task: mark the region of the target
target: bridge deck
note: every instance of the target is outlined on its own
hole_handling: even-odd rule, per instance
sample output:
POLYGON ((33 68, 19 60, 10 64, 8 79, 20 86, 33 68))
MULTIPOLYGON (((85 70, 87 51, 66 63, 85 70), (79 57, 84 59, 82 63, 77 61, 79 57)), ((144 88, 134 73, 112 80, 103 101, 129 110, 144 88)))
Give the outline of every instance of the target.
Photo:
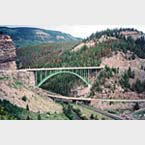
POLYGON ((27 69, 24 70, 28 71, 37 71, 50 70, 93 70, 91 69, 99 70, 103 68, 104 67, 60 67, 56 68, 37 68, 27 69))
POLYGON ((24 72, 27 71, 31 72, 38 71, 44 71, 59 70, 94 70, 92 69, 96 70, 100 70, 104 68, 105 67, 97 66, 99 67, 92 66, 94 67, 65 67, 51 68, 28 68, 24 69, 12 70, 0 70, 0 72, 7 72, 11 71, 9 72, 14 71, 20 71, 24 72))

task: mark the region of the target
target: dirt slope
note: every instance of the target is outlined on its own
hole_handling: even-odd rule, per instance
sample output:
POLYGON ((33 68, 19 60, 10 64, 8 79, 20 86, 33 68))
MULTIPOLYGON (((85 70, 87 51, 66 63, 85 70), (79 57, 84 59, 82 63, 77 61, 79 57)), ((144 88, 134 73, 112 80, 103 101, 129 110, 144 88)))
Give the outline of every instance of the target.
POLYGON ((24 84, 24 83, 16 78, 11 76, 9 78, 7 75, 1 74, 0 77, 0 99, 4 99, 9 101, 11 103, 20 107, 25 108, 28 106, 29 106, 29 110, 35 112, 48 112, 52 113, 56 112, 58 113, 62 112, 62 106, 59 106, 61 105, 55 103, 55 102, 46 96, 49 96, 40 89, 38 88, 36 89, 35 87, 24 84))

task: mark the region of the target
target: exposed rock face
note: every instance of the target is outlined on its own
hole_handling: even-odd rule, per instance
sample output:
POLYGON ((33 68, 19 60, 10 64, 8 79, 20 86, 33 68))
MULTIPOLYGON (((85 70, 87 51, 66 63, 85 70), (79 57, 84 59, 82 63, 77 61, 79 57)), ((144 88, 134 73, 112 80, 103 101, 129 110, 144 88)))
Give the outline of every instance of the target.
POLYGON ((72 51, 76 52, 81 49, 85 46, 88 48, 92 48, 96 46, 98 44, 105 42, 114 41, 118 39, 115 37, 108 36, 106 35, 102 35, 99 39, 87 40, 86 42, 82 42, 73 48, 72 51))
POLYGON ((20 71, 22 72, 17 72, 17 76, 15 76, 25 84, 25 85, 32 86, 34 87, 35 85, 35 80, 34 73, 32 72, 24 72, 20 71))
POLYGON ((14 78, 16 80, 20 81, 25 84, 25 85, 34 87, 35 85, 35 80, 34 73, 33 72, 29 72, 16 70, 14 71, 15 70, 11 71, 2 71, 0 72, 0 76, 1 78, 5 77, 6 78, 13 79, 14 78))
POLYGON ((16 49, 11 38, 9 37, 11 36, 5 35, 0 34, 0 69, 5 70, 9 70, 7 69, 14 70, 16 69, 16 61, 15 63, 16 59, 16 49))
POLYGON ((144 35, 141 34, 141 32, 135 31, 121 31, 120 34, 125 36, 125 38, 131 37, 132 39, 136 40, 144 35))

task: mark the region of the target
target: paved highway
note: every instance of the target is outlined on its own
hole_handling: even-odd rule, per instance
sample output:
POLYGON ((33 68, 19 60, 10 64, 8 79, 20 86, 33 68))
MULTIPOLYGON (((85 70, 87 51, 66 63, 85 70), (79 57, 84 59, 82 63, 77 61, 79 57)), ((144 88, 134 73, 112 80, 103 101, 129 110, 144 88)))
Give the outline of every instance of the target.
POLYGON ((27 71, 31 71, 29 72, 36 71, 45 71, 49 70, 47 71, 56 70, 94 70, 92 69, 97 70, 99 70, 105 68, 103 67, 97 66, 99 67, 65 67, 51 68, 28 68, 24 69, 12 70, 0 70, 0 72, 15 71, 25 71, 23 72, 27 71))
POLYGON ((23 70, 30 71, 38 71, 49 70, 47 71, 52 70, 92 70, 93 69, 98 70, 103 69, 103 67, 61 67, 57 68, 37 68, 25 69, 23 70))
POLYGON ((82 104, 79 105, 81 106, 91 110, 101 114, 115 120, 123 120, 125 119, 121 117, 107 112, 99 110, 99 109, 89 106, 82 104))
POLYGON ((56 98, 64 100, 62 99, 66 100, 79 101, 91 101, 89 102, 94 101, 98 102, 96 101, 100 102, 98 101, 107 102, 119 102, 124 103, 122 102, 129 103, 144 102, 145 102, 145 99, 138 99, 134 100, 124 99, 94 99, 90 98, 78 97, 69 97, 60 95, 53 93, 55 94, 51 93, 53 94, 49 94, 49 97, 51 97, 55 99, 56 98))

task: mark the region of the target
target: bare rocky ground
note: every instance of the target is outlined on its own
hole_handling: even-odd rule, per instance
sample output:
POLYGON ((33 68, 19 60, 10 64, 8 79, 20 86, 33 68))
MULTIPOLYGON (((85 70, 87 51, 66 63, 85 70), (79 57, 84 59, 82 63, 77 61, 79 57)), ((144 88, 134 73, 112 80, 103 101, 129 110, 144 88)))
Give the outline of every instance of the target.
POLYGON ((29 106, 29 110, 35 112, 42 112, 40 113, 48 112, 52 113, 56 112, 57 113, 61 113, 62 111, 62 106, 56 103, 51 99, 46 96, 48 96, 43 90, 39 88, 35 88, 33 85, 28 83, 29 82, 31 82, 30 75, 29 73, 18 74, 17 72, 13 73, 14 74, 10 73, 0 74, 0 99, 3 100, 3 99, 7 100, 11 103, 18 106, 23 108, 27 108, 27 106, 29 106), (24 81, 21 79, 19 78, 22 78, 26 81, 24 81))
POLYGON ((118 66, 120 70, 123 71, 129 68, 130 66, 131 68, 132 69, 136 71, 136 74, 138 69, 140 73, 141 74, 137 74, 137 76, 138 78, 142 77, 145 73, 145 71, 141 70, 141 66, 145 66, 145 59, 138 58, 137 55, 135 59, 133 59, 129 60, 128 58, 130 57, 131 53, 132 52, 127 52, 129 53, 125 54, 122 52, 121 52, 117 51, 119 52, 115 52, 111 55, 113 56, 107 57, 102 58, 102 61, 101 66, 105 66, 106 65, 110 67, 118 68, 118 66))
MULTIPOLYGON (((134 79, 130 79, 129 81, 131 85, 136 82, 137 79, 144 81, 145 79, 145 70, 140 68, 143 67, 144 69, 145 65, 145 59, 142 59, 137 57, 133 60, 126 59, 128 58, 129 53, 125 54, 122 52, 116 52, 118 53, 114 53, 111 57, 108 57, 102 58, 102 61, 101 66, 105 66, 106 65, 112 68, 119 68, 119 75, 120 75, 126 70, 130 67, 133 72, 134 70, 135 76, 135 78, 134 79)), ((105 95, 109 94, 108 95, 109 98, 113 98, 118 99, 116 98, 125 99, 143 99, 145 98, 145 94, 143 93, 139 93, 141 94, 131 91, 128 90, 127 92, 117 83, 116 86, 115 87, 116 89, 112 92, 111 93, 110 89, 104 89, 103 94, 105 95), (109 92, 110 90, 110 94, 109 92)), ((105 85, 108 85, 110 82, 110 84, 116 81, 117 82, 119 82, 118 81, 120 77, 119 76, 115 76, 107 80, 105 85)), ((98 95, 99 97, 99 94, 98 95)))

